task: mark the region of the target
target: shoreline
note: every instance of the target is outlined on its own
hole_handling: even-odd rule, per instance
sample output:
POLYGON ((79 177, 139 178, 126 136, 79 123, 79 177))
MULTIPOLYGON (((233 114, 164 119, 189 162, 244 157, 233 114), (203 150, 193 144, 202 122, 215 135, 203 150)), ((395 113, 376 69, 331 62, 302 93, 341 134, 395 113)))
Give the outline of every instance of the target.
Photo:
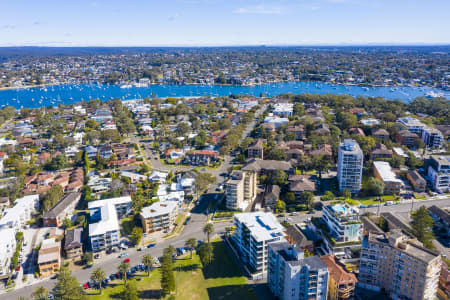
MULTIPOLYGON (((346 83, 337 83, 329 81, 307 81, 297 80, 295 81, 281 81, 261 83, 248 85, 220 84, 208 84, 194 83, 172 84, 156 83, 152 83, 147 86, 143 87, 137 87, 133 85, 131 88, 147 88, 153 86, 163 85, 170 86, 213 86, 236 87, 257 87, 265 85, 277 84, 284 83, 292 83, 307 82, 315 84, 326 84, 338 86, 354 86, 364 88, 377 88, 381 87, 390 88, 388 87, 395 88, 409 87, 416 88, 426 88, 437 89, 443 91, 447 91, 444 89, 426 85, 386 85, 368 84, 346 83)), ((0 91, 15 90, 21 90, 46 87, 53 86, 76 85, 90 85, 90 83, 59 83, 57 84, 47 84, 31 85, 16 87, 0 87, 0 91)), ((130 84, 128 83, 124 83, 120 84, 108 84, 111 86, 117 86, 119 87, 125 84, 130 84)), ((101 85, 99 86, 109 85, 105 83, 98 83, 98 82, 93 85, 101 85)), ((126 90, 130 88, 125 88, 126 90)))

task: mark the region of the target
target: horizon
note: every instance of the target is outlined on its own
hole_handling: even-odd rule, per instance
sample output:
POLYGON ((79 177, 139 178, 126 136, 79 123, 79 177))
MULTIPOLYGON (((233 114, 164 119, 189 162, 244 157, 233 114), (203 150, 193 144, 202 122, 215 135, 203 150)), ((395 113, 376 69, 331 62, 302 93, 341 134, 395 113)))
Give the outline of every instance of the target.
POLYGON ((44 47, 213 47, 242 46, 353 46, 386 45, 450 45, 450 2, 442 0, 400 0, 396 1, 380 0, 250 0, 243 1, 233 0, 178 0, 156 1, 133 0, 125 3, 119 0, 80 0, 75 3, 50 0, 35 1, 17 0, 4 0, 0 14, 0 47, 23 47, 27 46, 44 47))

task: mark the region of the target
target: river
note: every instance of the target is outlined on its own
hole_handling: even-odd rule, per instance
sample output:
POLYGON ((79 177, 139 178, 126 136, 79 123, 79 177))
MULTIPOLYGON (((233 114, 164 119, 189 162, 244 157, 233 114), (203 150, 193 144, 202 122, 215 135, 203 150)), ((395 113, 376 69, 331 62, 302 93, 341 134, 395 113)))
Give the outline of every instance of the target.
POLYGON ((285 82, 283 83, 274 83, 255 86, 232 86, 210 85, 151 85, 147 87, 136 87, 122 88, 118 85, 103 85, 91 84, 69 85, 58 85, 43 87, 4 90, 0 90, 0 106, 8 106, 33 108, 43 106, 53 106, 59 104, 71 104, 82 100, 99 99, 103 101, 119 98, 125 100, 140 99, 146 97, 150 97, 153 93, 158 97, 223 96, 228 96, 232 94, 247 94, 255 96, 262 94, 266 96, 274 96, 285 93, 302 94, 300 93, 323 94, 329 93, 336 94, 345 94, 356 96, 382 97, 390 100, 397 99, 408 102, 417 97, 424 96, 430 92, 441 94, 449 100, 450 92, 428 87, 366 87, 350 85, 339 85, 317 82, 285 82))

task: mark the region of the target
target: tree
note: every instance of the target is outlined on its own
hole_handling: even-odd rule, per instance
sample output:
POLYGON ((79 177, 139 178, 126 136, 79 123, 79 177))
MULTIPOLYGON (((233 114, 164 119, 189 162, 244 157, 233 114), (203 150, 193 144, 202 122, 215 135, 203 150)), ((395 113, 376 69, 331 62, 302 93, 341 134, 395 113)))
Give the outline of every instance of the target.
POLYGON ((47 300, 48 298, 48 291, 45 287, 41 286, 35 288, 31 296, 32 296, 33 300, 47 300))
POLYGON ((199 256, 201 261, 203 265, 207 265, 211 263, 213 258, 213 245, 212 247, 211 243, 204 243, 199 247, 198 252, 199 256))
POLYGON ((411 215, 412 221, 411 225, 412 229, 412 232, 416 237, 419 241, 423 243, 425 247, 429 248, 433 248, 432 239, 433 241, 434 237, 431 229, 433 225, 433 219, 429 214, 428 210, 425 206, 421 206, 418 210, 412 212, 411 215))
POLYGON ((71 273, 69 269, 63 266, 57 276, 57 282, 54 288, 53 296, 55 300, 82 300, 87 299, 79 282, 75 277, 71 275, 71 273))
POLYGON ((303 203, 305 203, 311 210, 313 207, 313 195, 312 193, 308 191, 305 191, 301 193, 300 198, 303 203))
POLYGON ((277 185, 281 186, 285 184, 288 178, 287 174, 282 170, 278 169, 274 171, 272 171, 270 172, 267 178, 265 183, 271 185, 277 185))
POLYGON ((48 170, 53 171, 59 170, 65 168, 68 162, 66 156, 62 154, 58 154, 49 162, 44 165, 44 169, 48 170))
POLYGON ((285 202, 281 201, 282 200, 277 200, 275 206, 275 211, 276 213, 283 212, 286 210, 286 206, 285 202))
POLYGON ((295 204, 296 200, 295 194, 292 192, 288 192, 287 194, 286 192, 285 201, 289 204, 295 204))
POLYGON ((192 260, 193 255, 193 251, 197 246, 197 240, 194 238, 190 238, 185 242, 185 246, 190 249, 190 254, 192 260))
POLYGON ((125 286, 127 282, 127 273, 130 269, 130 265, 127 263, 123 262, 119 264, 118 268, 118 272, 123 275, 125 286))
POLYGON ((92 272, 90 279, 95 283, 98 284, 99 288, 100 295, 102 295, 102 285, 103 283, 106 279, 106 275, 104 271, 102 269, 98 268, 92 272))
POLYGON ((209 173, 201 173, 197 175, 197 176, 194 183, 196 191, 199 192, 200 192, 206 189, 208 186, 216 181, 216 177, 213 175, 209 173))
POLYGON ((375 196, 379 196, 383 195, 385 185, 383 181, 379 180, 378 178, 370 177, 368 181, 367 182, 366 190, 369 195, 375 196))
POLYGON ((345 189, 342 194, 344 195, 342 196, 346 199, 350 199, 351 198, 351 194, 350 190, 346 189, 345 189))
POLYGON ((90 264, 93 262, 93 256, 92 252, 85 252, 82 256, 82 260, 85 265, 90 264))
POLYGON ((170 253, 164 253, 161 264, 161 285, 163 294, 166 295, 170 293, 175 290, 175 279, 173 269, 173 264, 171 255, 168 254, 170 253))
POLYGON ((131 234, 131 239, 134 245, 139 245, 142 239, 143 233, 143 231, 141 227, 134 227, 131 234))
POLYGON ((153 262, 153 257, 151 255, 147 254, 142 257, 142 262, 147 268, 148 276, 150 276, 151 266, 152 268, 153 262))
POLYGON ((64 218, 63 221, 63 228, 66 229, 72 227, 73 225, 72 221, 68 218, 64 218))
POLYGON ((43 211, 46 212, 52 208, 64 195, 64 192, 61 186, 62 185, 55 185, 51 187, 49 191, 48 191, 42 196, 41 201, 41 206, 43 211))
POLYGON ((205 224, 205 225, 203 229, 203 233, 207 235, 207 238, 209 244, 210 242, 210 236, 214 231, 214 225, 212 223, 209 223, 205 224))
POLYGON ((322 173, 328 171, 328 170, 330 167, 330 162, 328 157, 324 155, 314 155, 312 159, 312 164, 314 169, 316 169, 319 173, 319 177, 321 180, 322 176, 322 173))
POLYGON ((334 199, 335 197, 335 195, 330 191, 326 191, 324 196, 321 197, 321 200, 324 201, 329 201, 334 199))
POLYGON ((126 283, 121 293, 120 294, 120 299, 123 300, 138 300, 139 298, 138 294, 138 290, 135 282, 131 281, 131 282, 126 283))

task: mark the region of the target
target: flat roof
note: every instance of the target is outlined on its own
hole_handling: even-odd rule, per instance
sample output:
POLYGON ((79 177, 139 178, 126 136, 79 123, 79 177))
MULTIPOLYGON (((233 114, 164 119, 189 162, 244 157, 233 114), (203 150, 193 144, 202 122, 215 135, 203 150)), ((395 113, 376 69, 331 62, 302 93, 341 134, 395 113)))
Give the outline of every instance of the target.
POLYGON ((132 201, 131 196, 124 196, 122 197, 121 197, 106 199, 94 201, 88 203, 88 207, 89 209, 96 208, 104 206, 108 203, 116 205, 118 204, 131 203, 132 201))
POLYGON ((388 162, 380 161, 374 161, 373 163, 380 176, 381 176, 383 181, 396 182, 402 184, 404 183, 401 180, 397 178, 395 174, 392 170, 390 165, 388 162))
POLYGON ((279 223, 277 219, 273 213, 259 212, 252 212, 248 213, 243 213, 235 214, 235 219, 237 219, 240 223, 244 224, 249 229, 252 236, 256 241, 270 240, 274 238, 284 236, 284 227, 279 223))
POLYGON ((113 203, 106 202, 106 204, 100 208, 101 218, 99 222, 89 224, 89 236, 101 235, 107 232, 114 231, 119 231, 119 224, 117 214, 115 207, 113 203))
POLYGON ((150 218, 154 217, 171 213, 172 211, 176 209, 178 205, 178 201, 163 201, 165 202, 158 201, 160 202, 156 202, 149 206, 142 208, 140 215, 145 218, 150 218))

